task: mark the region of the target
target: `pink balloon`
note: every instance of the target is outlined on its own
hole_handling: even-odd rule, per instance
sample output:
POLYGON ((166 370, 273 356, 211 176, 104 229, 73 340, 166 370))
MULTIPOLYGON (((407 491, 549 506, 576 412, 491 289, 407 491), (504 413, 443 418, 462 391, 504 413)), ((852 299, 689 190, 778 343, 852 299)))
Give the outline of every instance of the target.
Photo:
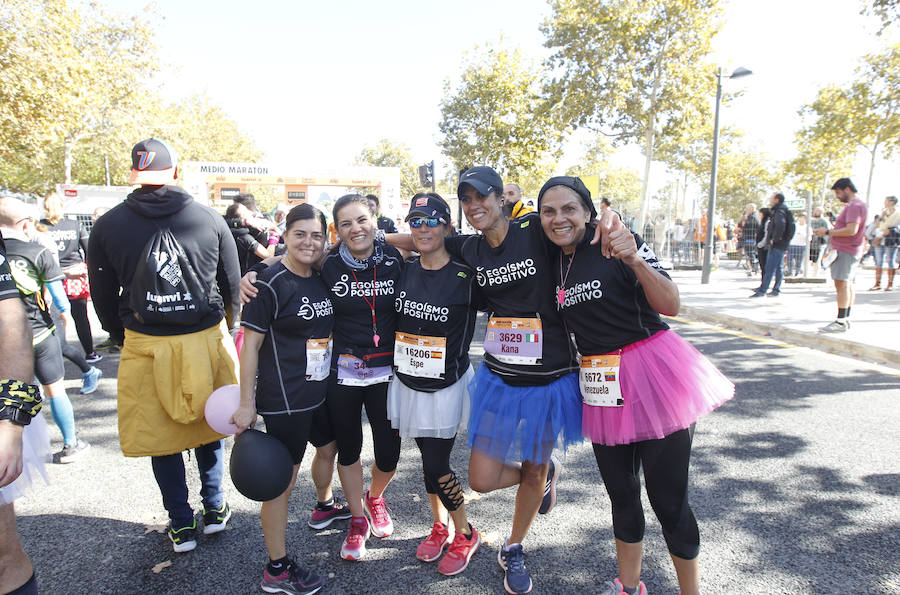
POLYGON ((237 427, 230 421, 233 415, 240 405, 240 387, 236 384, 223 386, 213 391, 206 402, 204 412, 207 423, 215 431, 225 435, 232 435, 237 431, 237 427))

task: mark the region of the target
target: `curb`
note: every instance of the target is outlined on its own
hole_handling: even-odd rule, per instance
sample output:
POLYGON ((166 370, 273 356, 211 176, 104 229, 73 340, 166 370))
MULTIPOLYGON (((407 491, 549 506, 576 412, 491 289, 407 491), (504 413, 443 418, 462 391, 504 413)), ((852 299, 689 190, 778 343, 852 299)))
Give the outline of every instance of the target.
POLYGON ((714 312, 707 309, 682 305, 678 316, 698 321, 715 324, 733 330, 742 331, 770 337, 794 344, 838 355, 862 358, 882 364, 900 367, 900 351, 870 345, 840 338, 835 336, 796 330, 773 324, 757 322, 744 318, 714 312))

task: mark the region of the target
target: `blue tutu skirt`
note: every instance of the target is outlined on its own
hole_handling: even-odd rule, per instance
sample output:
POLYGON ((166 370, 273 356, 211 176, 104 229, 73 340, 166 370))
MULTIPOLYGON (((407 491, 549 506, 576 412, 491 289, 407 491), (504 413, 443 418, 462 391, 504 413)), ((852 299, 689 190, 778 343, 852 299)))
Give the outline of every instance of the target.
POLYGON ((582 442, 582 407, 577 374, 572 373, 543 386, 511 386, 481 364, 469 386, 471 406, 468 428, 468 443, 470 448, 493 459, 505 462, 527 461, 540 464, 548 462, 554 447, 564 450, 571 444, 582 442))

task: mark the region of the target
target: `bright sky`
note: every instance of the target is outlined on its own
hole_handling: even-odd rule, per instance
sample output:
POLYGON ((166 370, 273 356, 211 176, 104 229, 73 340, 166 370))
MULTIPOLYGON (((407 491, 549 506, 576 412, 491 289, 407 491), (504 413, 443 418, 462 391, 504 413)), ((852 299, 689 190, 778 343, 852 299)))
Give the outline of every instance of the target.
MULTIPOLYGON (((425 2, 411 0, 314 2, 310 1, 158 0, 159 12, 166 17, 158 34, 164 60, 179 70, 164 77, 165 92, 174 97, 205 89, 265 150, 269 164, 300 170, 348 165, 362 147, 385 137, 409 145, 417 162, 443 161, 437 143, 443 80, 457 81, 463 51, 503 37, 505 46, 518 46, 537 60, 546 53, 538 26, 549 10, 544 0, 425 2)), ((726 24, 714 44, 717 58, 728 70, 744 65, 755 75, 726 83, 731 88, 744 88, 744 95, 722 110, 722 125, 740 125, 760 148, 777 159, 791 158, 793 132, 801 125, 796 111, 824 85, 849 79, 861 55, 881 49, 889 40, 875 35, 877 24, 859 15, 859 0, 732 0, 726 4, 726 24)), ((900 193, 900 168, 882 161, 876 169, 873 196, 900 193)), ((104 0, 111 8, 138 13, 147 0, 104 0)), ((635 149, 622 151, 619 158, 642 171, 641 157, 635 149)), ((865 186, 867 163, 863 158, 852 175, 862 191, 865 186)), ((661 185, 666 173, 655 167, 652 177, 661 185)))

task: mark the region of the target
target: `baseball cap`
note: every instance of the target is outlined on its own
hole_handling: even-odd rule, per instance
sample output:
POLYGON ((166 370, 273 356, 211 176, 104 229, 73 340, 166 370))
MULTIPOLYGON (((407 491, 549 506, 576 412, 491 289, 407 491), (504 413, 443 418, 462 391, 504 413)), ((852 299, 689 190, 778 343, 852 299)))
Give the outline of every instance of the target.
POLYGON ((450 224, 451 218, 451 214, 449 206, 440 195, 433 193, 419 194, 413 197, 408 214, 404 221, 408 221, 415 216, 434 217, 439 218, 443 224, 450 224))
POLYGON ((460 178, 457 194, 461 194, 463 185, 467 184, 471 186, 482 195, 486 196, 494 192, 502 196, 504 186, 502 179, 498 173, 492 168, 485 166, 475 166, 465 171, 460 178))
POLYGON ((589 189, 585 186, 580 178, 572 176, 556 176, 548 180, 542 187, 538 195, 538 207, 540 208, 542 198, 546 191, 555 186, 563 186, 574 190, 579 196, 586 209, 591 213, 592 218, 596 218, 597 213, 592 201, 589 189))
POLYGON ((176 152, 163 141, 155 138, 150 138, 137 143, 133 148, 131 153, 132 161, 132 167, 129 181, 133 185, 164 185, 172 183, 176 179, 177 159, 176 152))

